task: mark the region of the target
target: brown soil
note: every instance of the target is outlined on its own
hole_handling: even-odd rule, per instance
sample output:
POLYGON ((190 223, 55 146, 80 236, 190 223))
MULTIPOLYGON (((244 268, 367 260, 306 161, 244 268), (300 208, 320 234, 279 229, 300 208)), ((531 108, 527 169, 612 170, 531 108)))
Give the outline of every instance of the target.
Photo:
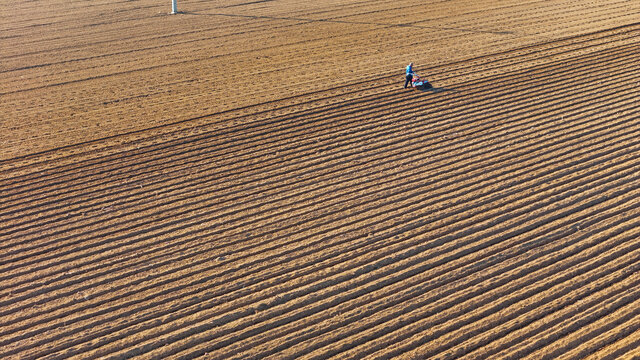
POLYGON ((182 14, 168 16, 170 1, 59 1, 22 1, 0 5, 0 95, 2 99, 0 188, 0 358, 31 359, 39 358, 382 359, 577 359, 632 359, 640 355, 640 130, 639 3, 630 1, 354 1, 178 1, 182 14), (422 91, 402 89, 404 66, 410 61, 436 88, 422 91))

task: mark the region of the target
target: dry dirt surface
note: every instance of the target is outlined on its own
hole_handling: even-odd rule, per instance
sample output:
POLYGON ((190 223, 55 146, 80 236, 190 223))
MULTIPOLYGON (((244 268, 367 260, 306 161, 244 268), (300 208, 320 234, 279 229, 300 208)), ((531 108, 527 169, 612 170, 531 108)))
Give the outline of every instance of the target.
POLYGON ((493 1, 347 0, 178 0, 180 14, 169 16, 170 0, 17 0, 0 3, 0 359, 192 359, 639 359, 640 347, 640 1, 612 0, 493 1), (433 90, 403 90, 404 67, 409 62, 435 86, 433 90))

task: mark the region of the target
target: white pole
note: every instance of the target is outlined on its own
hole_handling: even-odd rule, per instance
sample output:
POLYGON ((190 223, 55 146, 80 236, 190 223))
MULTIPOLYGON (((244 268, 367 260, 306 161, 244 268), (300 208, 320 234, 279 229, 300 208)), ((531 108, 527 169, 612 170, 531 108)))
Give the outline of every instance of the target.
POLYGON ((178 10, 177 9, 177 0, 172 0, 172 9, 171 14, 177 14, 178 10))

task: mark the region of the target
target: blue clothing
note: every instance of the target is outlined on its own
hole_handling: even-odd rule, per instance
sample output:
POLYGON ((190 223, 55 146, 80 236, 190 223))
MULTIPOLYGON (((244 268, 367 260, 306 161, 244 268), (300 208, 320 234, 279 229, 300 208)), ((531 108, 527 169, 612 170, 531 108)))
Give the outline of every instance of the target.
POLYGON ((410 75, 413 74, 412 65, 408 65, 406 68, 406 75, 410 75))

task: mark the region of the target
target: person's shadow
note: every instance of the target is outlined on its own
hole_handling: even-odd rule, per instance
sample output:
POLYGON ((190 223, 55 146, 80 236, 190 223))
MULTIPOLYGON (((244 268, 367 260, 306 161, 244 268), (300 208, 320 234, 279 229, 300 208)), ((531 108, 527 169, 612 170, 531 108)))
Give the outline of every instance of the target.
POLYGON ((429 92, 436 93, 447 92, 451 92, 455 93, 460 91, 454 89, 441 87, 433 87, 433 85, 428 81, 423 80, 424 84, 424 85, 414 88, 422 92, 429 92))
POLYGON ((432 86, 428 87, 421 87, 416 89, 422 92, 440 93, 445 92, 451 92, 455 93, 460 91, 454 89, 441 87, 435 87, 432 86))

